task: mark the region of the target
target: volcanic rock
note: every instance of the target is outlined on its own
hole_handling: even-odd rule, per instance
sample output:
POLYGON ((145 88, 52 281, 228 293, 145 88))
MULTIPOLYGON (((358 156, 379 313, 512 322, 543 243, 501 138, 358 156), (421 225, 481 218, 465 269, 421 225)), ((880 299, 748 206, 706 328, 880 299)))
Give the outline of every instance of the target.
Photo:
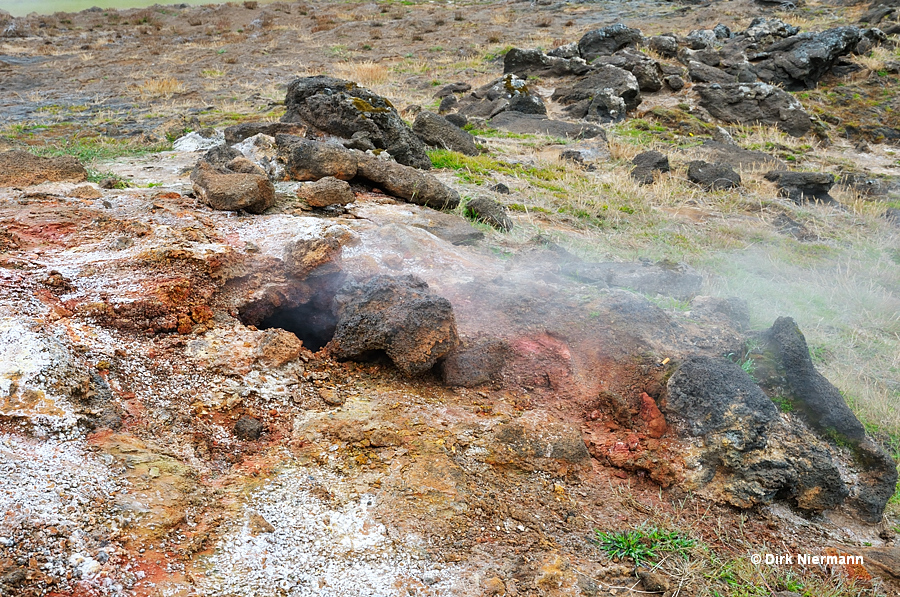
POLYGON ((640 91, 655 92, 662 88, 661 71, 659 63, 641 52, 626 47, 611 56, 598 57, 592 64, 597 65, 603 64, 617 67, 632 73, 638 81, 640 91))
MULTIPOLYGON (((715 140, 708 140, 699 148, 709 160, 730 165, 733 168, 743 168, 765 166, 787 167, 785 163, 776 157, 761 151, 744 149, 733 142, 729 143, 715 140)), ((717 131, 720 138, 726 138, 722 134, 717 131)), ((723 129, 721 133, 728 134, 723 129)))
POLYGON ((252 213, 261 213, 273 205, 275 201, 275 188, 263 170, 242 156, 229 162, 230 167, 217 168, 204 160, 199 161, 191 175, 194 191, 200 200, 214 209, 236 211, 242 209, 252 213))
POLYGON ((442 98, 450 96, 456 93, 463 93, 471 90, 471 84, 464 82, 457 82, 445 85, 436 92, 433 97, 438 98, 442 98))
POLYGON ((468 201, 465 207, 467 212, 472 218, 490 225, 505 232, 512 230, 513 226, 512 220, 510 219, 504 206, 495 200, 484 196, 478 196, 468 201))
POLYGON ((479 155, 479 151, 472 136, 468 133, 440 116, 429 111, 423 111, 417 115, 413 125, 413 130, 420 139, 430 146, 451 150, 471 156, 479 155))
POLYGON ((278 134, 284 134, 298 136, 304 135, 306 131, 306 127, 300 124, 280 122, 253 122, 251 123, 243 123, 227 127, 224 131, 224 136, 225 142, 229 145, 233 145, 245 140, 258 134, 263 134, 274 138, 278 134))
POLYGON ((546 115, 547 111, 546 107, 542 99, 536 95, 524 95, 520 94, 511 98, 506 110, 528 114, 546 115))
POLYGON ((375 183, 378 187, 392 195, 409 202, 437 209, 453 209, 458 205, 460 200, 459 195, 456 191, 444 185, 433 176, 411 167, 363 154, 359 154, 357 172, 360 177, 375 183))
POLYGON ((381 275, 362 283, 351 283, 344 287, 335 299, 338 306, 338 320, 334 336, 328 347, 329 354, 338 359, 345 360, 367 359, 374 351, 383 351, 401 371, 408 375, 415 375, 429 370, 456 347, 458 340, 452 307, 447 300, 430 292, 426 283, 411 275, 397 277, 381 275))
POLYGON ((329 236, 321 237, 304 237, 292 240, 286 244, 284 252, 284 262, 286 271, 297 279, 304 279, 311 275, 321 275, 339 272, 341 268, 341 258, 342 248, 338 240, 329 236))
POLYGON ((551 56, 535 49, 527 50, 513 48, 504 55, 504 74, 511 73, 523 78, 530 76, 536 77, 545 76, 553 76, 560 77, 586 74, 591 68, 580 58, 571 58, 551 56))
POLYGON ((279 134, 275 137, 279 155, 285 164, 285 174, 290 180, 305 181, 314 181, 326 177, 334 177, 345 181, 354 178, 357 173, 357 156, 350 150, 336 143, 312 141, 303 138, 290 135, 279 134))
POLYGON ((261 436, 263 429, 263 424, 258 420, 244 414, 236 423, 234 427, 234 434, 240 439, 246 441, 255 441, 261 436))
POLYGON ((627 46, 635 46, 643 40, 643 36, 640 30, 628 27, 620 23, 589 31, 578 41, 578 51, 582 58, 588 62, 599 56, 610 55, 627 46))
POLYGON ((733 170, 730 165, 721 163, 710 163, 700 160, 694 160, 689 163, 688 167, 687 176, 690 181, 700 185, 707 190, 720 190, 734 188, 741 186, 741 179, 739 174, 733 170))
POLYGON ((632 178, 641 184, 652 184, 654 181, 654 172, 669 172, 670 168, 669 164, 668 157, 658 151, 650 150, 639 154, 632 159, 634 166, 630 174, 632 178))
POLYGON ((809 201, 819 201, 825 203, 836 203, 829 192, 835 182, 834 175, 826 173, 798 172, 774 170, 766 173, 765 178, 770 181, 775 182, 780 196, 787 197, 798 204, 809 201))
POLYGON ((0 187, 7 186, 14 186, 21 187, 39 184, 45 182, 82 182, 87 180, 87 173, 85 169, 76 158, 69 156, 64 156, 48 158, 36 156, 28 152, 19 150, 10 150, 0 154, 0 187))
POLYGON ((669 58, 673 58, 677 55, 678 49, 678 43, 675 37, 667 35, 660 35, 658 36, 653 36, 646 39, 647 46, 652 50, 665 57, 669 58))
POLYGON ((774 125, 792 136, 801 136, 810 130, 812 124, 809 115, 804 111, 798 100, 783 90, 765 83, 731 83, 729 84, 698 85, 694 87, 700 95, 700 103, 715 117, 730 123, 774 125))
POLYGON ((507 111, 497 115, 488 121, 490 125, 498 129, 519 134, 536 134, 562 138, 577 139, 606 138, 604 130, 598 126, 585 123, 573 123, 565 121, 549 119, 541 115, 525 114, 518 112, 507 111))
POLYGON ((449 354, 441 365, 442 378, 445 384, 449 386, 474 387, 491 382, 498 378, 509 355, 510 348, 506 341, 495 339, 491 339, 477 342, 469 346, 461 347, 449 354))
POLYGON ((297 192, 298 197, 306 201, 307 204, 312 207, 325 207, 333 205, 345 205, 356 200, 348 182, 332 177, 325 177, 313 182, 303 185, 297 192))
POLYGON ((288 123, 302 123, 323 134, 333 135, 346 139, 364 139, 378 149, 385 150, 399 163, 421 169, 431 169, 431 164, 423 144, 403 121, 390 101, 352 82, 325 76, 298 78, 289 84, 286 99, 286 112, 281 121, 288 123))
POLYGON ((602 65, 589 75, 578 80, 572 86, 556 88, 551 99, 564 105, 573 106, 566 111, 576 118, 582 118, 590 113, 590 108, 597 95, 609 90, 616 96, 620 97, 624 103, 626 110, 633 110, 641 103, 640 86, 635 76, 624 69, 608 65, 602 65))

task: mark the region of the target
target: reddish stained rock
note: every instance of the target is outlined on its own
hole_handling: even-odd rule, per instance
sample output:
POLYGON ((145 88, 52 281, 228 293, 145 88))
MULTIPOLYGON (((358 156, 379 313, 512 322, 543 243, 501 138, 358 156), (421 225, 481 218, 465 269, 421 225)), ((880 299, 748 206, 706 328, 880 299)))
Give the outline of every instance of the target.
POLYGON ((665 433, 667 428, 665 419, 652 397, 644 392, 640 395, 641 403, 639 416, 641 420, 645 422, 647 426, 647 435, 652 438, 657 439, 661 438, 665 433))

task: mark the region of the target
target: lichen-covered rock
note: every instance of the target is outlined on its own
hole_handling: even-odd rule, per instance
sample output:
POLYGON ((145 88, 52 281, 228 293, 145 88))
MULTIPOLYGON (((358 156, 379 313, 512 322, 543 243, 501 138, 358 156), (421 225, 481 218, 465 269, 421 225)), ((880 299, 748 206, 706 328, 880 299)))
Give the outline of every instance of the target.
POLYGON ((504 55, 504 74, 511 73, 523 78, 530 76, 568 76, 585 74, 591 68, 580 58, 554 56, 545 54, 539 50, 535 49, 525 50, 517 48, 512 48, 504 55))
POLYGON ((801 136, 810 130, 812 123, 810 118, 798 100, 786 92, 774 86, 763 83, 729 83, 731 84, 698 85, 694 87, 700 96, 700 103, 715 117, 730 123, 774 125, 792 136, 801 136))
POLYGON ((574 118, 583 118, 590 115, 595 115, 601 107, 598 97, 614 96, 620 98, 624 105, 624 110, 633 110, 642 102, 640 87, 636 77, 631 73, 619 67, 608 65, 603 65, 598 67, 589 75, 580 79, 571 86, 556 88, 551 99, 569 107, 565 110, 574 118))
POLYGON ((452 306, 449 301, 430 292, 427 283, 411 275, 397 277, 381 275, 362 283, 351 283, 344 287, 335 299, 338 305, 338 319, 334 337, 328 345, 328 351, 335 358, 343 360, 365 359, 374 352, 383 351, 401 371, 409 375, 419 374, 429 370, 456 347, 458 339, 452 306))
POLYGON ((324 76, 297 78, 289 84, 285 102, 287 111, 281 120, 288 123, 303 123, 324 134, 333 135, 346 139, 365 140, 375 148, 387 151, 398 163, 425 170, 432 168, 424 145, 400 117, 397 111, 390 101, 350 81, 324 76))
POLYGON ((643 36, 640 30, 628 27, 620 23, 618 23, 587 32, 578 42, 578 51, 583 59, 590 62, 598 56, 610 55, 627 46, 634 46, 642 41, 643 36))
POLYGON ((87 180, 87 171, 76 158, 69 156, 64 156, 48 158, 36 156, 26 151, 15 150, 0 153, 0 187, 11 186, 27 186, 39 184, 45 182, 82 182, 87 180))
POLYGON ((217 168, 202 159, 190 175, 194 191, 200 200, 214 209, 235 211, 244 210, 254 213, 261 213, 273 205, 275 200, 274 186, 263 171, 244 158, 235 158, 229 165, 244 171, 235 171, 227 167, 217 168))

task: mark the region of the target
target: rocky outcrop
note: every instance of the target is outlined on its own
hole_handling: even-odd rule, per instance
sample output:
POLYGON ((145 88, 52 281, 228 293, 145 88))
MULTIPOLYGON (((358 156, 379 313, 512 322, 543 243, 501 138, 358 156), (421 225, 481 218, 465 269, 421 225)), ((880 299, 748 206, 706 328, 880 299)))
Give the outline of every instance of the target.
POLYGON ((351 146, 358 149, 378 149, 386 151, 399 163, 421 169, 430 169, 431 163, 425 151, 425 146, 403 121, 390 101, 350 81, 324 76, 298 78, 289 84, 285 103, 287 111, 281 120, 287 123, 302 123, 323 134, 333 135, 352 141, 351 146))
POLYGON ((414 276, 408 275, 399 277, 377 276, 362 284, 352 283, 344 287, 336 298, 338 319, 334 337, 327 347, 333 357, 343 360, 365 359, 377 351, 383 351, 400 370, 409 375, 419 374, 429 370, 456 347, 458 340, 453 312, 449 301, 430 292, 427 284, 414 276))
POLYGON ((734 188, 741 186, 741 177, 730 165, 721 163, 710 163, 700 160, 694 160, 689 163, 687 174, 688 180, 697 184, 708 190, 720 190, 734 188))
POLYGON ((788 497, 799 509, 818 511, 836 508, 850 493, 824 443, 800 426, 790 427, 781 421, 774 404, 738 365, 721 358, 694 356, 683 362, 668 381, 665 412, 668 423, 685 436, 694 439, 696 449, 687 457, 687 483, 716 499, 743 508, 771 502, 778 496, 788 497))
POLYGON ((265 172, 258 166, 243 157, 237 157, 228 162, 225 166, 217 167, 205 160, 201 160, 194 169, 191 176, 194 191, 200 200, 214 209, 232 211, 245 210, 252 213, 261 213, 273 205, 275 201, 275 189, 265 172))
POLYGON ((413 130, 419 138, 429 146, 451 150, 471 156, 479 155, 479 151, 471 134, 454 125, 438 114, 423 110, 417 115, 413 125, 413 130))
POLYGON ((638 82, 640 92, 656 92, 662 89, 662 71, 658 62, 643 53, 630 48, 626 48, 617 52, 611 56, 598 57, 592 64, 597 65, 604 65, 614 66, 632 73, 638 82))
POLYGON ((849 408, 840 391, 814 368, 805 338, 792 318, 780 317, 762 337, 765 343, 764 358, 758 360, 756 375, 769 393, 780 397, 821 436, 837 446, 849 449, 858 471, 858 478, 849 502, 856 515, 867 522, 879 522, 887 502, 894 493, 898 478, 896 465, 891 457, 868 437, 864 427, 849 408))
POLYGON ((828 203, 837 203, 829 193, 835 182, 834 175, 826 173, 800 172, 773 170, 764 175, 766 179, 776 184, 780 196, 786 197, 799 204, 810 201, 828 203))
POLYGON ((631 177, 640 184, 646 185, 654 183, 654 172, 658 172, 662 173, 670 171, 669 161, 667 156, 655 150, 651 150, 639 154, 632 159, 633 168, 630 173, 631 177))
POLYGON ((610 55, 625 47, 634 46, 642 41, 643 36, 640 30, 628 27, 620 23, 589 31, 578 42, 578 52, 585 61, 590 62, 597 57, 610 55))
MULTIPOLYGON (((511 110, 513 102, 518 102, 520 106, 518 111, 527 111, 526 105, 537 106, 544 106, 539 96, 535 95, 523 79, 514 74, 507 74, 503 77, 495 80, 477 89, 459 101, 459 113, 468 117, 491 118, 507 110, 511 110), (523 104, 523 100, 527 100, 527 104, 523 104)), ((543 109, 540 113, 545 113, 547 109, 543 109)))
POLYGON ((76 158, 69 156, 64 156, 48 158, 36 156, 28 152, 19 150, 12 150, 0 153, 0 187, 9 186, 21 187, 39 184, 45 182, 82 182, 87 180, 87 171, 76 158))
POLYGON ((589 75, 580 79, 570 86, 560 87, 554 91, 552 99, 569 107, 565 109, 573 118, 582 118, 593 116, 602 119, 621 119, 625 113, 611 114, 609 104, 603 98, 615 97, 620 99, 623 107, 626 111, 635 109, 641 102, 640 88, 637 78, 631 73, 624 69, 608 65, 603 65, 598 67, 589 75))
POLYGON ((700 97, 700 104, 715 117, 730 123, 773 125, 793 136, 801 136, 810 130, 812 125, 810 117, 803 109, 798 100, 783 90, 765 83, 732 83, 719 85, 700 85, 694 86, 700 97))

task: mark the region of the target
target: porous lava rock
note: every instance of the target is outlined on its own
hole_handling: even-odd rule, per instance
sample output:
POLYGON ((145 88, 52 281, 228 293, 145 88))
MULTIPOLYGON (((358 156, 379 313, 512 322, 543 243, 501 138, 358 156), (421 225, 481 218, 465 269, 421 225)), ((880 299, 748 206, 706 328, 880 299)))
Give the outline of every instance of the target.
POLYGON ((730 165, 722 163, 711 163, 700 160, 693 160, 688 165, 688 169, 687 174, 688 180, 697 184, 708 190, 721 190, 735 188, 741 186, 741 177, 730 165))
POLYGON ((338 320, 333 339, 328 345, 328 351, 335 358, 342 360, 364 360, 377 351, 383 351, 402 373, 416 375, 429 370, 456 347, 459 341, 452 306, 448 300, 431 292, 427 283, 411 275, 395 276, 380 275, 362 283, 351 283, 343 287, 336 298, 338 320))
POLYGON ((771 502, 780 496, 788 498, 800 509, 815 511, 833 509, 840 505, 850 493, 826 446, 800 424, 790 425, 782 421, 774 404, 741 367, 723 358, 694 355, 686 359, 672 375, 667 383, 666 416, 669 423, 686 438, 693 438, 696 448, 690 452, 685 464, 689 472, 685 481, 688 487, 700 489, 715 499, 743 508, 771 502))
POLYGON ((578 41, 578 51, 581 57, 589 63, 598 56, 610 55, 627 46, 635 46, 643 40, 643 36, 640 30, 628 27, 621 23, 617 23, 612 25, 589 31, 578 41))
POLYGON ((729 123, 774 125, 788 134, 794 136, 801 136, 810 130, 812 123, 810 117, 803 109, 799 101, 788 93, 772 85, 764 83, 730 83, 728 84, 698 85, 694 87, 700 97, 700 104, 715 117, 729 123))
POLYGON ((601 127, 587 123, 576 123, 547 118, 546 116, 510 111, 504 111, 491 118, 487 123, 498 129, 517 134, 531 134, 546 135, 551 137, 575 139, 588 139, 599 138, 606 140, 605 132, 601 127))
POLYGON ((470 217, 506 232, 512 230, 513 226, 513 222, 508 215, 505 207, 495 200, 485 196, 477 196, 466 203, 466 212, 470 217))
POLYGON ((191 179, 194 191, 200 200, 214 209, 235 211, 244 210, 253 213, 261 213, 273 205, 275 201, 275 188, 263 170, 245 158, 238 157, 229 162, 226 166, 218 167, 204 160, 200 161, 192 172, 191 179))
POLYGON ((424 110, 417 115, 413 125, 413 130, 419 138, 429 146, 451 150, 471 156, 479 155, 479 151, 471 134, 448 121, 443 116, 424 110))
POLYGON ((246 441, 255 441, 261 437, 263 430, 263 425, 259 420, 244 414, 236 423, 234 427, 234 434, 240 439, 246 441))
POLYGON ((354 201, 355 197, 348 182, 329 176, 302 186, 297 192, 298 197, 306 201, 307 204, 312 207, 327 207, 333 205, 345 205, 354 201))
POLYGON ((409 202, 439 210, 446 209, 453 209, 458 206, 460 200, 458 192, 446 186, 433 176, 414 168, 365 154, 359 154, 357 172, 358 176, 374 183, 381 189, 394 196, 409 202))
POLYGON ((398 162, 405 165, 426 170, 431 168, 431 162, 427 155, 425 146, 401 118, 390 101, 350 81, 324 76, 298 78, 289 84, 285 102, 286 112, 280 121, 290 123, 302 123, 323 134, 332 135, 364 144, 371 144, 374 148, 386 151, 398 162))
POLYGON ((668 157, 660 152, 653 150, 640 153, 631 160, 634 167, 630 174, 633 179, 641 184, 652 184, 654 181, 654 172, 670 172, 670 167, 668 157))
POLYGON ((87 180, 87 173, 85 169, 77 159, 71 156, 49 157, 40 157, 26 151, 15 150, 0 153, 0 186, 14 186, 19 187, 35 185, 45 182, 82 182, 87 180))
POLYGON ((292 135, 278 134, 275 138, 280 158, 284 163, 286 176, 291 180, 304 181, 314 181, 326 177, 332 177, 342 180, 351 180, 357 173, 357 158, 351 151, 337 143, 313 141, 292 135))
POLYGON ((880 520, 887 502, 894 493, 898 477, 896 465, 888 454, 868 437, 864 427, 846 403, 840 391, 814 368, 805 338, 793 319, 781 316, 763 336, 765 350, 757 368, 761 385, 787 402, 818 434, 839 446, 847 446, 859 471, 857 483, 850 504, 857 516, 868 523, 880 520))
POLYGON ((780 170, 772 170, 765 175, 766 179, 775 183, 780 196, 786 197, 798 204, 811 201, 817 201, 825 203, 835 203, 834 199, 829 192, 835 182, 834 175, 827 173, 803 172, 796 172, 780 170))
POLYGON ((624 69, 609 65, 601 65, 588 75, 578 80, 571 85, 557 88, 552 95, 552 99, 568 107, 566 111, 575 118, 582 118, 592 115, 597 115, 597 110, 603 107, 598 104, 598 96, 611 95, 621 98, 624 105, 625 110, 633 110, 642 102, 640 87, 637 78, 631 73, 624 69))
POLYGON ((225 142, 230 145, 234 145, 259 134, 263 134, 270 137, 274 137, 278 134, 285 134, 298 136, 302 136, 306 131, 306 127, 301 124, 277 122, 249 122, 227 127, 224 131, 225 142))
POLYGON ((504 55, 504 74, 513 74, 523 78, 530 76, 536 77, 543 76, 553 76, 558 77, 583 75, 591 69, 581 58, 570 58, 547 55, 536 49, 526 49, 512 48, 504 55))
POLYGON ((441 364, 442 379, 447 386, 474 387, 497 380, 510 354, 510 345, 503 339, 487 339, 478 341, 466 346, 462 346, 448 355, 441 364))

